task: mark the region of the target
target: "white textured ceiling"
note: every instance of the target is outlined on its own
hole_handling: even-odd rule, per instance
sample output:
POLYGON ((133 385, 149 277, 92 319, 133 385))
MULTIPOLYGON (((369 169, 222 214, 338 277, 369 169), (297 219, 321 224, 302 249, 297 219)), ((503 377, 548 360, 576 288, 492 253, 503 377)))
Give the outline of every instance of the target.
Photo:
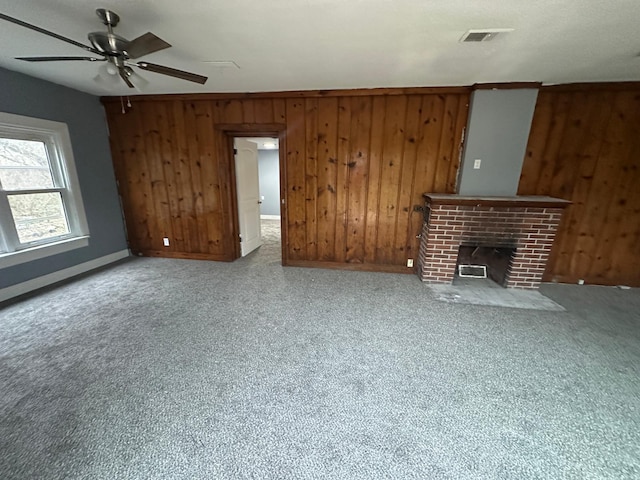
POLYGON ((138 92, 129 90, 122 82, 104 85, 94 81, 100 62, 29 63, 15 60, 14 56, 84 55, 84 50, 13 24, 0 20, 0 66, 97 95, 117 95, 135 93, 239 92, 391 87, 471 85, 475 83, 533 81, 551 83, 640 80, 639 0, 188 0, 180 2, 173 0, 0 0, 1 12, 86 44, 89 31, 105 30, 93 10, 100 7, 112 9, 122 17, 116 33, 130 40, 150 30, 174 47, 145 56, 142 60, 210 76, 205 86, 140 70, 140 75, 149 82, 138 92), (462 43, 458 41, 467 29, 514 28, 513 32, 485 43, 462 43), (220 68, 206 61, 234 61, 240 68, 220 68))

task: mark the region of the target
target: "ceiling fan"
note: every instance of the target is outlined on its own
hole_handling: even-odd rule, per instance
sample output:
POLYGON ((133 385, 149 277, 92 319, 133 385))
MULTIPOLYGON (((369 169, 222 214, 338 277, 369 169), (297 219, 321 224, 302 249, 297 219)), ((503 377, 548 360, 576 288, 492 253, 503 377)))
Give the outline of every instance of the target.
POLYGON ((204 76, 169 67, 142 61, 132 61, 151 53, 171 47, 171 45, 150 32, 144 34, 130 41, 114 33, 112 29, 118 25, 120 17, 112 11, 103 8, 95 10, 102 23, 107 26, 107 31, 88 33, 89 46, 47 30, 1 13, 0 18, 21 26, 71 44, 102 57, 73 56, 31 57, 16 57, 16 59, 31 62, 62 61, 72 61, 107 62, 107 69, 109 73, 116 74, 131 88, 135 88, 130 79, 134 74, 132 66, 148 71, 202 84, 206 82, 208 78, 204 76))

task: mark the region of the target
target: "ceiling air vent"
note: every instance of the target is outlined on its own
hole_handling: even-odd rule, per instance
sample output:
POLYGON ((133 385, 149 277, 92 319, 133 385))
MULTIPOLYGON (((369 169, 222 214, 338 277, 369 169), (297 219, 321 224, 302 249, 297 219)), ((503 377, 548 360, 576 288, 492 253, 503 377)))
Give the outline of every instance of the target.
POLYGON ((496 38, 498 35, 508 33, 513 31, 515 29, 509 28, 504 28, 500 29, 486 29, 468 30, 463 36, 460 40, 460 42, 483 42, 490 41, 496 38))

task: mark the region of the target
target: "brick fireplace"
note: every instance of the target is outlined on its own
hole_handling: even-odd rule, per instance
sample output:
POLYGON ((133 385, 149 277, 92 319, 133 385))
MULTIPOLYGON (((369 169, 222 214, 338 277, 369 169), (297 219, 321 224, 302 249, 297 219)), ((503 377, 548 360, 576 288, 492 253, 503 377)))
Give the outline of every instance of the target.
POLYGON ((426 204, 418 264, 418 275, 424 283, 451 283, 455 277, 460 246, 506 248, 512 252, 506 268, 503 286, 510 288, 534 289, 539 287, 563 211, 570 202, 555 198, 543 196, 478 197, 443 194, 425 194, 426 204))

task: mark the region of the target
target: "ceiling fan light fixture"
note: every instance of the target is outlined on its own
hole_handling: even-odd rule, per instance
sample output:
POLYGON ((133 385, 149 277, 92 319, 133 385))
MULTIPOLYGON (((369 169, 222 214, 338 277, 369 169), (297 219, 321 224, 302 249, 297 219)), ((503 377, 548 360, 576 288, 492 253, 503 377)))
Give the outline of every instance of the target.
POLYGON ((106 69, 107 73, 111 75, 118 75, 118 69, 113 63, 109 62, 108 64, 107 62, 106 69))

